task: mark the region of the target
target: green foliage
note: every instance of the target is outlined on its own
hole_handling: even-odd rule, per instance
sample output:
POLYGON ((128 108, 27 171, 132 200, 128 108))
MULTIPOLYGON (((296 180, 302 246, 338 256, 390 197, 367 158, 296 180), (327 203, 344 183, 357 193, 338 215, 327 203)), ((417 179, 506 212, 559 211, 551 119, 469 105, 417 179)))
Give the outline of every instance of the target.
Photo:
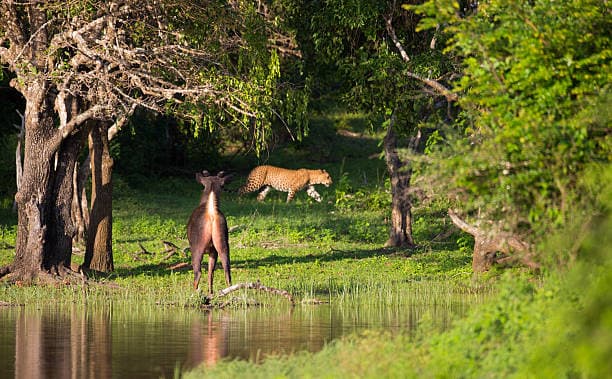
POLYGON ((111 142, 111 154, 115 161, 114 167, 119 174, 133 182, 148 182, 152 178, 183 175, 187 172, 195 172, 203 169, 216 170, 220 168, 221 153, 228 145, 230 141, 222 141, 229 131, 218 128, 206 129, 199 132, 195 125, 186 121, 167 116, 156 115, 150 112, 136 112, 130 120, 111 142))
POLYGON ((431 96, 423 95, 422 84, 409 76, 408 72, 434 79, 441 78, 452 69, 452 62, 443 59, 439 50, 430 48, 432 33, 428 31, 420 32, 416 30, 419 18, 412 14, 405 14, 398 3, 389 1, 341 1, 332 0, 322 3, 297 4, 287 0, 295 9, 290 21, 296 28, 297 37, 302 43, 306 75, 313 78, 314 105, 323 108, 330 105, 321 103, 337 103, 339 99, 353 109, 365 112, 376 117, 387 117, 392 110, 398 110, 403 122, 398 123, 400 130, 413 131, 426 115, 438 113, 431 96), (387 30, 385 17, 390 17, 396 34, 410 57, 408 63, 402 59, 387 30))
MULTIPOLYGON (((253 148, 258 155, 273 142, 274 137, 288 132, 300 140, 308 130, 308 121, 306 114, 310 92, 308 81, 305 77, 294 72, 295 60, 291 58, 281 59, 277 51, 270 47, 269 39, 292 34, 287 25, 268 18, 272 15, 263 15, 254 3, 238 2, 233 8, 222 2, 207 5, 204 10, 209 19, 203 18, 189 18, 187 25, 192 34, 187 36, 203 41, 201 47, 208 51, 209 44, 215 46, 223 53, 225 39, 235 38, 232 34, 239 35, 244 42, 243 46, 224 53, 221 60, 232 75, 228 77, 226 72, 215 65, 200 66, 200 74, 202 82, 214 82, 221 88, 228 88, 234 91, 223 96, 240 98, 240 107, 217 106, 218 98, 202 99, 201 103, 185 105, 184 110, 191 114, 196 126, 193 135, 197 138, 201 130, 225 129, 225 142, 239 142, 253 148), (229 32, 216 42, 219 30, 229 32), (284 73, 285 67, 292 72, 293 76, 284 73)), ((182 16, 177 15, 177 21, 182 16)))
POLYGON ((497 0, 478 3, 478 10, 469 15, 457 10, 458 2, 431 1, 417 9, 432 17, 423 21, 422 28, 446 24, 445 32, 450 36, 446 54, 460 56, 463 62, 462 76, 455 84, 455 90, 461 93, 460 104, 464 112, 458 125, 461 134, 446 133, 448 142, 440 145, 441 154, 435 156, 432 172, 441 179, 437 183, 448 192, 459 193, 465 211, 479 209, 480 218, 505 222, 505 227, 516 232, 530 231, 542 234, 552 227, 558 227, 566 221, 573 197, 581 197, 578 184, 587 164, 609 164, 611 142, 608 131, 612 104, 609 90, 611 49, 609 36, 610 24, 609 9, 604 1, 586 0, 559 3, 548 0, 525 2, 497 0))

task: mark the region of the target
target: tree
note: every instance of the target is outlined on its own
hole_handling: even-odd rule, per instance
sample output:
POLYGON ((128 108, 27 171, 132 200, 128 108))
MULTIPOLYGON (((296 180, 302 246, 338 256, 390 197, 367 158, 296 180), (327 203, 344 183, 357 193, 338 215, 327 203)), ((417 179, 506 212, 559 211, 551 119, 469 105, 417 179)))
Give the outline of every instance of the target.
MULTIPOLYGON (((244 126, 257 137, 267 128, 277 103, 275 88, 279 75, 279 60, 271 41, 278 33, 257 8, 247 2, 197 1, 158 1, 136 0, 124 2, 108 1, 7 1, 0 4, 0 60, 15 77, 10 83, 26 99, 23 176, 21 186, 15 197, 18 207, 18 226, 15 261, 2 273, 11 272, 12 278, 25 280, 70 274, 71 244, 75 229, 71 219, 74 171, 78 154, 84 140, 85 126, 92 121, 92 130, 122 118, 136 106, 157 111, 171 111, 196 120, 213 129, 219 120, 244 126)), ((92 163, 94 168, 105 166, 104 132, 102 127, 91 145, 102 146, 101 161, 92 163)), ((102 177, 101 186, 105 187, 110 179, 102 177)))
POLYGON ((443 84, 449 71, 448 62, 442 59, 441 53, 433 39, 436 34, 428 31, 420 32, 416 30, 419 19, 414 12, 406 12, 397 1, 339 1, 331 0, 324 3, 310 3, 301 7, 297 6, 294 16, 298 39, 303 49, 307 73, 318 80, 315 90, 322 93, 334 91, 352 108, 366 112, 375 118, 384 118, 383 126, 386 130, 383 145, 387 167, 391 182, 392 201, 391 222, 387 246, 415 246, 411 230, 412 216, 413 191, 411 187, 412 163, 403 151, 415 152, 420 149, 422 144, 420 127, 426 118, 446 117, 447 105, 457 100, 457 96, 443 84))
MULTIPOLYGON (((449 212, 456 225, 477 238, 474 271, 484 271, 497 261, 520 260, 534 267, 546 258, 533 256, 533 245, 553 230, 566 224, 574 206, 592 195, 581 186, 581 176, 590 165, 609 165, 610 149, 610 56, 610 10, 607 2, 584 0, 558 3, 548 0, 523 1, 489 0, 466 12, 451 1, 429 1, 419 11, 429 14, 421 26, 430 29, 444 24, 444 33, 450 37, 447 49, 449 55, 458 57, 463 61, 460 79, 454 83, 454 91, 460 94, 459 104, 462 110, 453 129, 447 129, 446 139, 431 160, 429 175, 433 178, 432 186, 455 200, 455 210, 449 212)), ((570 248, 564 255, 555 257, 556 262, 567 262, 578 253, 570 248)))
POLYGON ((109 127, 107 123, 101 122, 92 122, 89 135, 89 149, 92 155, 91 164, 92 180, 90 226, 88 232, 83 268, 106 272, 113 271, 114 267, 112 252, 112 172, 113 160, 110 154, 108 131, 109 127))

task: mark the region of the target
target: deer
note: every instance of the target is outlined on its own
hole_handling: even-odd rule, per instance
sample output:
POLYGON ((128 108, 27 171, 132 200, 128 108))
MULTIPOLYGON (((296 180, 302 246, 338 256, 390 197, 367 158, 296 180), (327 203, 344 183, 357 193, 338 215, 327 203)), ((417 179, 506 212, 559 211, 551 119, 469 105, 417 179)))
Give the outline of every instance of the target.
POLYGON ((192 255, 192 264, 194 275, 193 287, 197 292, 201 275, 201 266, 204 253, 208 251, 208 289, 209 295, 213 295, 213 277, 218 256, 220 256, 227 286, 231 286, 230 257, 227 222, 225 217, 219 208, 219 195, 224 185, 230 180, 231 176, 221 171, 215 177, 205 170, 200 173, 196 173, 195 178, 204 187, 201 196, 199 206, 192 212, 187 225, 187 235, 192 255))

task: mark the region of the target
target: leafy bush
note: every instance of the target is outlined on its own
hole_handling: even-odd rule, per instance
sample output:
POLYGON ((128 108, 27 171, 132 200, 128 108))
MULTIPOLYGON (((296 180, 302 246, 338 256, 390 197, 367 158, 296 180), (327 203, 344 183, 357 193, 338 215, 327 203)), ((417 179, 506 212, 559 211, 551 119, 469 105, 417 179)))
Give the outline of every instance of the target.
POLYGON ((612 108, 610 59, 612 55, 608 30, 612 28, 608 4, 597 0, 559 2, 551 0, 521 1, 494 0, 478 3, 477 10, 467 12, 457 9, 459 1, 429 1, 420 10, 432 16, 423 21, 422 27, 448 26, 445 31, 450 38, 447 53, 450 58, 461 57, 463 64, 462 76, 455 84, 455 91, 459 91, 462 111, 455 130, 446 130, 446 143, 439 145, 442 154, 437 155, 428 173, 437 178, 436 187, 442 193, 456 195, 464 211, 474 211, 479 219, 504 222, 507 229, 539 238, 567 222, 573 198, 586 196, 578 188, 579 180, 587 165, 593 163, 608 164, 612 145, 609 132, 610 112, 612 108))

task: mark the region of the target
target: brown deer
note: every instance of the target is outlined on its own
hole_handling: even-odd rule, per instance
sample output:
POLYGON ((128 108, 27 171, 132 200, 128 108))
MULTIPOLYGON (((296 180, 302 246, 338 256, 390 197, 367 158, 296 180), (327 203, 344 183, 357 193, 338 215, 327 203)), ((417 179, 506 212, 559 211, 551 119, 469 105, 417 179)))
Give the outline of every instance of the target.
POLYGON ((204 186, 199 205, 192 213, 187 225, 187 234, 192 255, 192 265, 194 273, 194 290, 198 289, 201 273, 201 266, 204 253, 208 252, 209 257, 208 268, 208 288, 209 294, 213 294, 213 276, 218 256, 220 256, 225 275, 226 285, 231 286, 230 261, 230 254, 228 240, 228 230, 225 215, 219 210, 219 195, 223 187, 230 179, 232 175, 227 175, 222 171, 213 177, 205 170, 201 173, 196 173, 196 181, 204 186))

